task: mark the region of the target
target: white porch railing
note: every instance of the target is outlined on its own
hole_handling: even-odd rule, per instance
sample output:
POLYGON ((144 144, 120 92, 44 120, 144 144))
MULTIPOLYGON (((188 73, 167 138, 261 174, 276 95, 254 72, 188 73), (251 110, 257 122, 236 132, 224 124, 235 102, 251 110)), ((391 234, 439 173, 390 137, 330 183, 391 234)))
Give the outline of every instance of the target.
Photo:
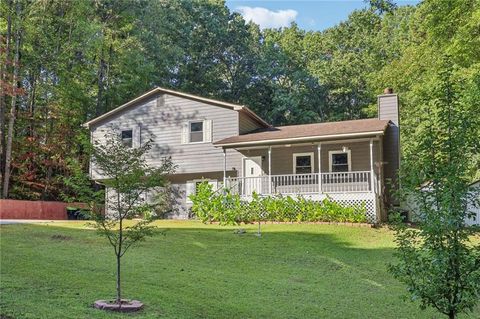
POLYGON ((324 193, 337 193, 376 192, 376 181, 375 176, 372 183, 372 173, 369 171, 357 171, 353 172, 318 173, 304 174, 266 175, 256 177, 232 177, 226 178, 226 187, 231 189, 232 192, 239 194, 243 196, 248 196, 255 192, 259 194, 301 194, 324 193))

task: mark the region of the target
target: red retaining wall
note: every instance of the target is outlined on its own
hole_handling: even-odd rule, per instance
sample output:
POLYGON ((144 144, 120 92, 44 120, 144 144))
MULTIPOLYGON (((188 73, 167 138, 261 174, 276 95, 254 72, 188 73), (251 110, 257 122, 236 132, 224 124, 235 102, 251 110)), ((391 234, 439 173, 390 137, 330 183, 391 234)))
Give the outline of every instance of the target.
POLYGON ((66 207, 74 207, 82 205, 77 203, 70 203, 50 201, 36 201, 14 200, 0 200, 0 219, 32 219, 63 220, 67 219, 66 207))

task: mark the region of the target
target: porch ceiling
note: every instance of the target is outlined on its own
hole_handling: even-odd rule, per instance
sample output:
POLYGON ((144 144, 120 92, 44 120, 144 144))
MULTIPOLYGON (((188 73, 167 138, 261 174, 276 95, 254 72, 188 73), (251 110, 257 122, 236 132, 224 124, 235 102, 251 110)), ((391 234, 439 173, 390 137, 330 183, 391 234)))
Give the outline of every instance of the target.
POLYGON ((218 147, 231 148, 247 146, 272 145, 286 143, 296 143, 338 139, 369 137, 379 135, 383 135, 390 121, 389 120, 369 119, 357 120, 297 125, 273 127, 252 132, 247 134, 228 137, 213 144, 218 147))

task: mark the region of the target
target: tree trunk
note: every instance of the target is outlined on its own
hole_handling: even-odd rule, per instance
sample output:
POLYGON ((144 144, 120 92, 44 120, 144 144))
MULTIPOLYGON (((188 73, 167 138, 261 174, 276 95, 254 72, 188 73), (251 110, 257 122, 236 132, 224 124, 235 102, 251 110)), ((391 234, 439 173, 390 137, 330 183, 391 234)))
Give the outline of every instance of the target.
POLYGON ((117 294, 116 301, 120 308, 121 306, 121 258, 120 251, 117 255, 117 271, 116 286, 117 294))
POLYGON ((29 119, 28 136, 33 137, 35 136, 35 107, 36 91, 37 77, 35 74, 31 76, 31 91, 29 105, 29 119))
POLYGON ((113 45, 114 44, 110 43, 109 50, 109 55, 108 64, 106 61, 105 70, 105 92, 104 90, 105 98, 105 102, 104 106, 106 112, 110 109, 110 103, 111 103, 109 94, 111 81, 110 74, 111 73, 110 69, 112 64, 113 56, 113 45))
POLYGON ((17 91, 16 93, 18 78, 19 60, 20 38, 21 34, 19 29, 20 27, 18 22, 20 13, 20 4, 18 1, 16 4, 16 16, 15 45, 15 54, 13 68, 13 73, 12 88, 14 91, 12 96, 9 121, 8 126, 8 133, 6 145, 5 160, 5 168, 2 194, 3 198, 8 198, 10 176, 11 172, 11 159, 12 147, 14 130, 14 126, 16 111, 16 103, 17 91))
POLYGON ((7 84, 7 77, 10 54, 11 32, 11 17, 12 1, 9 1, 8 10, 7 23, 7 27, 5 43, 5 53, 4 51, 5 58, 1 61, 0 70, 0 198, 3 198, 3 179, 4 175, 5 155, 5 120, 6 100, 7 92, 6 88, 7 84))
POLYGON ((121 259, 122 255, 123 233, 123 220, 120 207, 121 207, 120 202, 120 194, 117 190, 117 205, 119 216, 119 236, 118 240, 117 261, 117 281, 116 285, 117 293, 117 302, 119 306, 120 309, 121 307, 121 259))
POLYGON ((451 309, 448 315, 449 319, 455 319, 456 317, 456 315, 454 311, 452 310, 451 309))
POLYGON ((104 87, 105 68, 104 51, 103 45, 102 43, 101 53, 99 59, 98 71, 97 76, 97 89, 98 87, 97 95, 97 99, 96 108, 95 110, 96 116, 99 116, 104 113, 103 110, 103 102, 102 104, 104 87))

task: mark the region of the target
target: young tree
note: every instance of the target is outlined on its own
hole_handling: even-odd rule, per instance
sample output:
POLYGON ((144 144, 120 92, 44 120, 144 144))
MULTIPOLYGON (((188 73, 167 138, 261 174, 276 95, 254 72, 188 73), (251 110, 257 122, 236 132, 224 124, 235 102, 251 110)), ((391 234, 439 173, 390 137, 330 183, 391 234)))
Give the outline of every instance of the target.
POLYGON ((250 216, 251 214, 251 220, 257 223, 258 227, 257 234, 255 234, 259 237, 263 236, 262 235, 261 230, 261 223, 267 220, 267 215, 266 210, 264 206, 264 202, 262 198, 255 192, 254 191, 252 195, 252 199, 248 204, 247 208, 249 211, 250 216))
POLYGON ((450 318, 456 318, 458 314, 472 309, 479 300, 480 288, 480 245, 474 243, 469 240, 472 231, 464 226, 464 220, 468 213, 467 204, 477 196, 469 186, 469 178, 473 171, 471 161, 479 149, 479 131, 478 100, 470 99, 468 87, 479 85, 480 73, 470 81, 460 81, 461 77, 451 66, 451 60, 447 57, 442 64, 442 69, 433 79, 429 86, 431 90, 424 92, 426 97, 423 104, 418 106, 419 121, 417 126, 408 126, 409 134, 415 134, 416 143, 409 144, 404 150, 405 161, 403 167, 407 167, 401 174, 402 195, 416 203, 413 211, 420 219, 418 230, 399 224, 396 228, 396 241, 398 246, 396 250, 397 263, 389 267, 395 277, 406 284, 412 300, 418 300, 423 308, 428 306, 433 307, 450 318))
POLYGON ((150 141, 136 149, 124 145, 117 135, 110 134, 106 136, 105 144, 99 145, 94 145, 93 155, 92 159, 96 169, 105 177, 104 184, 107 190, 105 214, 95 214, 95 226, 101 235, 106 237, 113 248, 116 258, 116 302, 120 308, 122 303, 121 278, 121 259, 134 244, 145 239, 145 237, 153 235, 154 226, 150 225, 152 219, 151 214, 144 214, 156 204, 147 202, 144 197, 152 188, 166 186, 166 174, 172 173, 174 168, 170 160, 165 160, 161 166, 156 168, 149 167, 146 162, 145 156, 151 146, 150 141), (126 226, 125 221, 140 215, 149 216, 126 226))

